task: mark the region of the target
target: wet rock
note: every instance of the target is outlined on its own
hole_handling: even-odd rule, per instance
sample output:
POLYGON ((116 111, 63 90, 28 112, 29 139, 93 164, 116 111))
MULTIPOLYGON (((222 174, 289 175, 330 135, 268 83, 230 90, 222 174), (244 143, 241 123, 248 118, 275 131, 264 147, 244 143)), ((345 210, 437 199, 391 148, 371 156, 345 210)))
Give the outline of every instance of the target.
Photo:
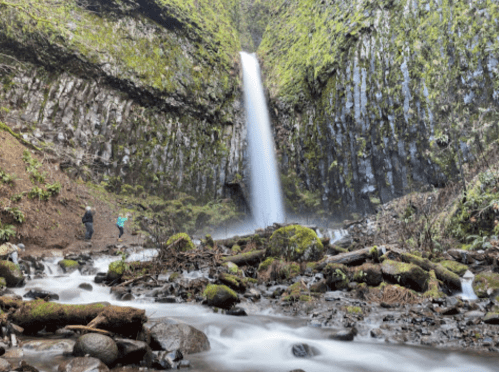
POLYGON ((437 308, 436 311, 441 315, 456 315, 460 313, 460 311, 458 307, 456 306, 452 306, 448 307, 442 308, 437 308))
POLYGON ((172 296, 168 296, 164 297, 159 297, 155 299, 155 302, 162 303, 175 303, 179 302, 177 298, 178 297, 172 296))
POLYGON ((341 330, 329 335, 329 339, 340 341, 353 341, 354 338, 357 334, 357 329, 354 327, 348 330, 341 330))
POLYGON ((93 289, 92 285, 89 283, 82 283, 77 287, 88 291, 92 291, 93 289))
POLYGON ((22 349, 18 348, 12 348, 7 350, 6 350, 4 355, 3 356, 4 358, 11 359, 21 359, 24 357, 24 353, 22 349))
POLYGON ((41 351, 45 351, 65 353, 70 353, 72 352, 76 342, 73 340, 48 340, 35 340, 27 341, 23 343, 22 348, 24 351, 28 350, 40 352, 41 351))
POLYGON ((110 291, 113 296, 117 299, 121 299, 125 294, 129 293, 129 289, 124 287, 123 287, 116 286, 112 287, 110 291))
POLYGON ((105 273, 99 272, 101 273, 97 273, 94 279, 94 282, 98 284, 105 282, 107 279, 107 274, 105 273))
POLYGON ((364 263, 363 265, 355 267, 353 270, 352 280, 361 283, 365 283, 370 286, 378 286, 383 280, 381 269, 379 265, 368 263, 364 263))
POLYGON ((92 357, 76 357, 71 360, 61 363, 58 368, 58 372, 106 372, 110 369, 100 360, 96 358, 92 357))
POLYGON ((348 276, 348 268, 341 264, 333 263, 329 263, 324 267, 323 272, 328 287, 332 290, 340 290, 348 288, 349 281, 348 276))
POLYGON ((321 279, 321 280, 317 282, 310 285, 310 291, 320 293, 326 293, 328 289, 327 286, 326 281, 325 279, 321 279))
POLYGON ((78 356, 83 356, 87 355, 100 359, 105 364, 109 366, 115 362, 118 356, 118 347, 112 338, 104 335, 94 333, 90 333, 79 337, 77 340, 73 350, 73 355, 78 356))
POLYGON ((377 328, 370 330, 370 336, 373 338, 379 339, 384 337, 385 336, 382 330, 378 328, 377 328))
POLYGON ((472 285, 475 293, 479 298, 496 297, 499 293, 499 274, 491 272, 483 272, 476 275, 472 285))
POLYGON ((23 285, 25 279, 19 267, 13 263, 9 261, 1 260, 0 263, 0 277, 4 278, 8 287, 15 287, 23 285))
POLYGON ((0 358, 0 372, 7 372, 12 370, 12 367, 10 363, 6 360, 2 358, 0 358))
POLYGON ((225 273, 220 273, 219 278, 220 283, 225 285, 236 291, 243 293, 246 291, 246 285, 242 280, 242 279, 234 275, 229 274, 225 273))
POLYGON ((307 344, 294 344, 292 347, 292 352, 295 357, 302 358, 309 358, 320 354, 318 350, 312 347, 307 344))
POLYGON ((179 350, 175 350, 170 352, 166 351, 159 351, 153 352, 154 355, 152 365, 153 368, 169 370, 167 369, 179 369, 179 365, 183 358, 183 353, 179 350))
POLYGON ((489 324, 499 324, 499 313, 492 312, 488 312, 483 319, 483 322, 489 324))
POLYGON ((288 372, 307 372, 301 369, 295 369, 288 372))
POLYGON ((471 311, 469 311, 465 313, 464 312, 464 317, 470 319, 477 318, 481 318, 485 316, 485 313, 481 311, 475 310, 471 311))
POLYGON ((139 364, 144 358, 148 352, 152 352, 149 346, 146 342, 120 338, 114 338, 115 341, 118 348, 118 362, 124 364, 139 364))
POLYGON ((429 273, 425 271, 420 267, 414 264, 398 262, 393 260, 385 259, 380 267, 384 278, 392 283, 396 283, 414 290, 421 292, 426 291, 429 278, 429 273))
POLYGON ((261 297, 261 292, 253 288, 250 288, 245 294, 244 296, 253 300, 254 301, 259 300, 261 297))
POLYGON ((78 270, 79 266, 80 266, 78 262, 73 260, 65 259, 58 262, 59 267, 60 266, 64 273, 70 273, 75 271, 78 270))
POLYGON ((135 299, 135 296, 131 293, 127 293, 123 294, 120 298, 120 301, 131 301, 135 299))
POLYGON ((76 332, 72 330, 64 328, 61 328, 56 330, 55 334, 66 338, 70 338, 74 336, 75 336, 76 332))
POLYGON ((245 310, 241 308, 237 307, 234 307, 226 312, 227 315, 238 316, 247 316, 247 314, 245 310))
POLYGON ((32 288, 34 289, 30 289, 27 293, 25 293, 23 297, 26 298, 38 299, 39 298, 47 300, 59 300, 59 295, 55 293, 43 290, 39 288, 32 288))
POLYGON ((225 309, 231 308, 234 304, 239 302, 237 294, 231 289, 224 285, 208 285, 204 291, 204 295, 207 299, 207 303, 209 306, 213 306, 225 309))
POLYGON ((190 354, 210 350, 210 344, 206 335, 202 332, 193 327, 182 322, 167 318, 162 318, 149 321, 143 325, 143 331, 139 336, 139 340, 144 341, 150 345, 153 350, 163 350, 168 351, 179 350, 185 354, 190 354))

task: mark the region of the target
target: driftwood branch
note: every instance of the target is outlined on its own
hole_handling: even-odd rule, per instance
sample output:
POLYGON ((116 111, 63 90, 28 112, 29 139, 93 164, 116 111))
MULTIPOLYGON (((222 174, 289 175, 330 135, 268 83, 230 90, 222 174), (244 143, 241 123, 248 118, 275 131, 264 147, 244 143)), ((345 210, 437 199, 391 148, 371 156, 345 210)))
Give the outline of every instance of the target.
POLYGON ((64 329, 73 330, 85 331, 90 332, 100 333, 105 335, 112 336, 114 335, 114 333, 104 330, 86 326, 78 325, 67 325, 69 326, 65 326, 64 329))
POLYGON ((231 262, 239 266, 248 265, 255 265, 259 263, 264 259, 266 252, 265 250, 257 250, 251 252, 243 253, 235 256, 231 256, 223 257, 222 260, 224 262, 231 262))

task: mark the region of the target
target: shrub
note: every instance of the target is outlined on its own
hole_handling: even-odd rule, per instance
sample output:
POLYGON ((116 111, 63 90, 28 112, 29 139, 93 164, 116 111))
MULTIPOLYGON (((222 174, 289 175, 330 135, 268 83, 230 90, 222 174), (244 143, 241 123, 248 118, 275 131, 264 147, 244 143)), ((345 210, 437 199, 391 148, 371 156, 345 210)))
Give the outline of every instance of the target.
POLYGON ((54 196, 60 193, 62 187, 60 183, 58 182, 56 182, 52 184, 47 184, 46 188, 49 193, 53 196, 54 196))
POLYGON ((7 207, 3 210, 12 216, 16 222, 21 223, 22 223, 25 221, 25 217, 23 213, 19 208, 15 207, 7 207))
POLYGON ((0 169, 0 182, 5 183, 3 184, 13 185, 15 180, 16 180, 16 175, 14 174, 9 175, 7 173, 0 169))
POLYGON ((2 224, 0 221, 0 241, 6 241, 10 239, 10 237, 11 237, 15 236, 16 232, 14 226, 9 224, 2 224))
POLYGON ((22 193, 15 194, 9 199, 13 202, 19 202, 22 198, 25 193, 26 192, 22 192, 22 193))
POLYGON ((48 200, 50 196, 50 193, 45 190, 42 189, 42 188, 35 186, 29 191, 28 196, 31 199, 37 198, 40 200, 48 200))

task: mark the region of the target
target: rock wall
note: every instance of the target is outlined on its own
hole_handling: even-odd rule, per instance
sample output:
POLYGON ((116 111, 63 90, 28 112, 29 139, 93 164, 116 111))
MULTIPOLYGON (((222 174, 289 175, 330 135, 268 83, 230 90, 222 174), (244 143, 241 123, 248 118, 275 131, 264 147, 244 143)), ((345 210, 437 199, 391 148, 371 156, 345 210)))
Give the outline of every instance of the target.
POLYGON ((68 1, 65 6, 54 5, 50 0, 16 0, 0 7, 0 105, 3 109, 0 119, 37 144, 63 156, 71 172, 87 177, 93 174, 109 182, 124 181, 145 186, 147 190, 165 195, 180 190, 207 200, 231 194, 237 188, 227 186, 243 172, 243 155, 245 134, 239 72, 239 56, 240 44, 234 18, 239 10, 236 2, 231 0, 199 1, 192 4, 182 1, 148 0, 126 1, 68 1))
POLYGON ((297 212, 314 211, 330 216, 345 216, 346 212, 372 211, 378 204, 426 186, 440 187, 458 174, 459 166, 479 156, 489 142, 497 139, 498 97, 499 1, 397 0, 364 0, 346 1, 318 0, 275 0, 270 22, 258 51, 263 66, 273 117, 288 208, 297 212))

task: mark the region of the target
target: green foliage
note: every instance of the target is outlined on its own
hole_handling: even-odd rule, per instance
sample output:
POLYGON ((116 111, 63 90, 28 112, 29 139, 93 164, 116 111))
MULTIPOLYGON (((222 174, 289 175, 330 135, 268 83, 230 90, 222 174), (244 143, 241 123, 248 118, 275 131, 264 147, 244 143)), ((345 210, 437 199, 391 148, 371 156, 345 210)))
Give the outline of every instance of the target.
POLYGON ((47 201, 50 197, 51 193, 37 186, 35 186, 28 192, 28 196, 30 199, 34 199, 36 198, 40 200, 47 201))
POLYGON ((185 233, 179 233, 174 235, 169 238, 166 244, 168 247, 171 243, 172 244, 178 240, 180 240, 177 244, 176 248, 182 251, 187 251, 195 249, 195 246, 189 236, 185 233))
POLYGON ((320 258, 322 255, 324 247, 314 230, 298 225, 291 225, 280 228, 273 233, 270 239, 270 249, 273 256, 282 257, 290 261, 314 261, 320 258))
POLYGON ((20 192, 22 193, 18 193, 11 196, 10 200, 13 202, 19 202, 22 198, 24 196, 25 192, 20 192))
POLYGON ((0 220, 0 241, 6 241, 8 240, 12 237, 16 235, 16 231, 13 225, 7 224, 2 224, 0 220))
POLYGON ((25 222, 25 216, 23 212, 17 207, 5 207, 4 210, 7 213, 12 216, 15 221, 19 223, 21 223, 25 222))
POLYGON ((12 186, 14 183, 16 179, 16 175, 14 174, 8 174, 1 169, 0 170, 0 182, 7 184, 12 186))
POLYGON ((60 183, 58 182, 56 182, 52 184, 47 184, 46 187, 47 192, 48 192, 53 196, 54 196, 60 193, 62 187, 60 183))

